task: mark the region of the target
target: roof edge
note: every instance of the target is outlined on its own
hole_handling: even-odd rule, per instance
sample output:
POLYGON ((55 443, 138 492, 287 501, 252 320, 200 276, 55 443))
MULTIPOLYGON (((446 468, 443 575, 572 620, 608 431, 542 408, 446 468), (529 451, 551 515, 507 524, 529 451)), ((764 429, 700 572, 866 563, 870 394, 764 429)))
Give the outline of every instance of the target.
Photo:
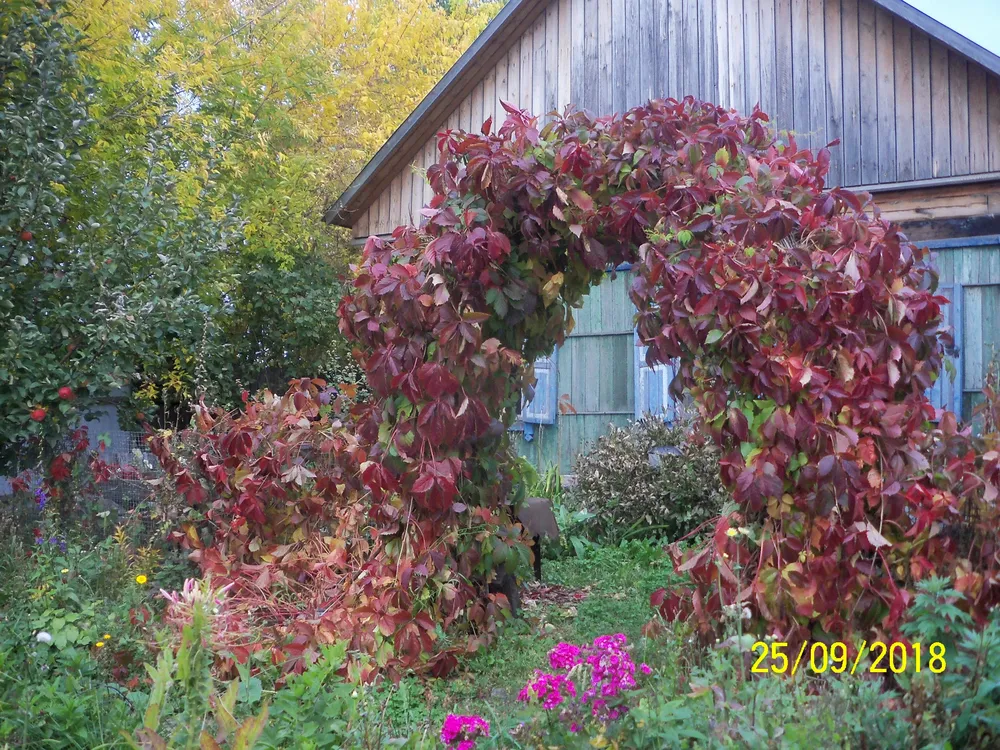
MULTIPOLYGON (((437 121, 426 122, 431 116, 446 117, 449 112, 437 112, 448 105, 447 94, 467 77, 482 72, 475 59, 482 53, 495 53, 508 36, 533 22, 538 14, 542 12, 550 0, 509 0, 502 9, 383 145, 335 202, 324 211, 325 222, 350 229, 360 213, 368 207, 382 181, 378 178, 384 172, 398 169, 411 153, 408 149, 401 158, 400 153, 411 142, 419 146, 432 135, 437 121)), ((1000 78, 1000 57, 902 0, 869 0, 874 4, 909 23, 955 52, 978 64, 1000 78)))
POLYGON ((461 82, 466 76, 479 72, 476 58, 491 47, 502 44, 508 31, 518 26, 518 22, 529 23, 548 5, 547 0, 509 0, 448 71, 393 133, 336 201, 324 211, 324 221, 339 226, 350 228, 358 213, 362 210, 361 206, 373 191, 368 183, 385 167, 391 164, 398 149, 408 141, 417 139, 421 142, 427 137, 421 132, 427 129, 424 119, 431 115, 452 87, 461 82))
POLYGON ((1000 78, 1000 57, 953 29, 902 0, 870 0, 876 5, 909 23, 956 52, 977 63, 1000 78))

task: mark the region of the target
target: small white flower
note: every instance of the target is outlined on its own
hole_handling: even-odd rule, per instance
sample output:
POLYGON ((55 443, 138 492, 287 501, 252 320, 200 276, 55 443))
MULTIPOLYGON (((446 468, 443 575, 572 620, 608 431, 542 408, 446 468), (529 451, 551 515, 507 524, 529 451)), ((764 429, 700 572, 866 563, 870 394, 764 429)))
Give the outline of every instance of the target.
POLYGON ((752 612, 751 611, 748 607, 744 607, 742 613, 743 619, 749 620, 752 616, 752 612))
POLYGON ((36 641, 42 643, 50 644, 53 642, 53 638, 51 634, 45 631, 39 631, 36 635, 36 641))

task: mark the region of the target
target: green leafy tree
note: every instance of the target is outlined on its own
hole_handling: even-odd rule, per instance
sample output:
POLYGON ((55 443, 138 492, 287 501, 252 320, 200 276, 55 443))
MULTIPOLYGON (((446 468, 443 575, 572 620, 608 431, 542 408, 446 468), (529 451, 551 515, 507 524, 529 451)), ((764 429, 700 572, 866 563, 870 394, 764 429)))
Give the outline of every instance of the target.
MULTIPOLYGON (((78 414, 74 400, 95 394, 101 386, 87 375, 106 352, 89 344, 101 338, 91 305, 73 292, 80 274, 93 273, 75 262, 66 213, 75 164, 79 161, 90 122, 85 107, 86 89, 76 74, 78 36, 62 22, 66 3, 58 0, 46 4, 28 0, 13 0, 0 11, 0 162, 0 471, 12 469, 55 444, 78 414)), ((110 365, 98 368, 108 373, 110 365)))

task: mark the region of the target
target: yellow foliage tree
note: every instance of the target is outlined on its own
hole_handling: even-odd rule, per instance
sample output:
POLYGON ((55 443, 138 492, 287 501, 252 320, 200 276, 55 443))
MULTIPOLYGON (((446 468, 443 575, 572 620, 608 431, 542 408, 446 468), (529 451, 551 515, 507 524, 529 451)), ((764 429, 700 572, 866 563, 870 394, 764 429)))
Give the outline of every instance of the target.
POLYGON ((270 256, 287 266, 301 253, 332 252, 340 245, 339 235, 321 224, 322 203, 342 189, 503 5, 497 0, 78 0, 71 4, 71 17, 88 40, 80 60, 85 72, 98 82, 91 110, 99 128, 89 157, 102 163, 126 163, 143 151, 151 130, 169 131, 179 196, 188 205, 205 198, 201 187, 209 168, 223 176, 220 199, 237 199, 248 254, 270 256))
MULTIPOLYGON (((204 393, 224 403, 235 403, 241 388, 282 387, 287 378, 319 375, 337 379, 347 367, 335 312, 340 293, 338 277, 354 254, 345 232, 322 222, 323 205, 346 185, 501 8, 503 0, 67 0, 68 20, 81 33, 80 70, 93 83, 87 103, 91 121, 77 174, 82 188, 67 208, 71 225, 105 226, 105 246, 120 251, 107 270, 123 281, 124 296, 136 296, 156 272, 156 259, 176 270, 176 282, 148 293, 157 300, 181 292, 200 301, 199 319, 175 312, 182 320, 153 331, 141 324, 144 352, 130 375, 135 412, 166 414, 168 401, 181 422, 187 401, 204 393), (204 229, 206 219, 230 237, 192 261, 168 258, 180 227, 204 229), (172 203, 171 219, 152 217, 137 223, 117 205, 148 206, 166 197, 172 203), (146 266, 134 263, 136 243, 145 249, 146 266), (100 190, 118 177, 131 187, 100 190), (150 174, 160 181, 151 190, 150 174)), ((205 244, 193 234, 187 244, 205 244)))

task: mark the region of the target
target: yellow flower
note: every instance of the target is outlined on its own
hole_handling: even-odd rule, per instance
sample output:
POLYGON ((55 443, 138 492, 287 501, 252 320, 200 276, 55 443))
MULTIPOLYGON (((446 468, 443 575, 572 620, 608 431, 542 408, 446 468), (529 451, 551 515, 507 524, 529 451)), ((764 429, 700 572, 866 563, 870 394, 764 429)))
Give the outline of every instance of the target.
POLYGON ((103 638, 105 639, 103 640, 110 640, 111 636, 110 634, 104 634, 103 638))
POLYGON ((99 641, 95 644, 96 648, 103 648, 105 644, 104 643, 103 641, 99 641))
POLYGON ((147 576, 143 574, 138 574, 135 578, 136 583, 143 585, 147 583, 147 576))
POLYGON ((65 568, 61 570, 61 573, 65 574, 69 572, 69 569, 67 568, 65 568))
POLYGON ((738 529, 730 528, 726 531, 727 536, 731 537, 735 537, 739 532, 736 530, 738 529))

